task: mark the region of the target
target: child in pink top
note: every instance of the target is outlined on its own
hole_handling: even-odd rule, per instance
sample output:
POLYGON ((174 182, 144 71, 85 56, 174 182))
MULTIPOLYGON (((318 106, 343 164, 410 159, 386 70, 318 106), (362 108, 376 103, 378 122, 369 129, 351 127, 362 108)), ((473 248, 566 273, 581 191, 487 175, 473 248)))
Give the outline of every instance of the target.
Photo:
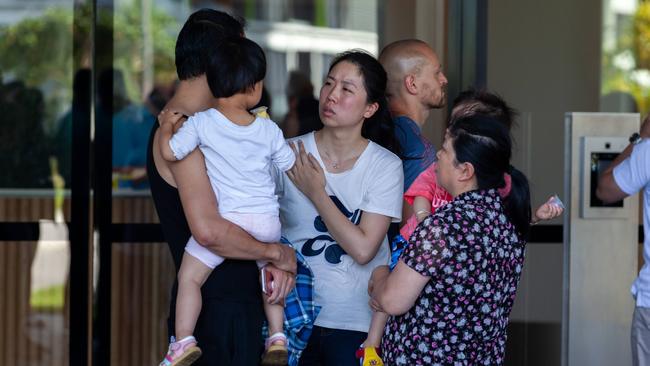
MULTIPOLYGON (((420 174, 405 193, 404 198, 413 208, 414 214, 406 220, 400 231, 401 236, 407 241, 419 223, 438 209, 451 201, 452 197, 445 189, 438 185, 435 170, 437 163, 434 162, 424 171, 420 174)), ((498 190, 500 195, 503 199, 510 193, 511 185, 511 180, 510 175, 506 174, 504 178, 506 186, 498 190)))

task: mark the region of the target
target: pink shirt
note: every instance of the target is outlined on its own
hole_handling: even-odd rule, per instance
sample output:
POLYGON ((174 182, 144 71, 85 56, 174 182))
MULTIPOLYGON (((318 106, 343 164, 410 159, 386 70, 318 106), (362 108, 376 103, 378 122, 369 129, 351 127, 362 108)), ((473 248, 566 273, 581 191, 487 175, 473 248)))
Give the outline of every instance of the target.
MULTIPOLYGON (((453 197, 442 187, 437 184, 437 178, 435 172, 436 162, 434 162, 416 178, 404 195, 404 199, 410 204, 413 204, 415 197, 420 196, 426 198, 431 204, 430 212, 434 213, 438 208, 443 206, 452 201, 453 197)), ((416 215, 412 215, 407 220, 403 227, 400 229, 400 233, 404 239, 408 240, 418 224, 416 215)), ((504 198, 510 193, 511 187, 511 176, 504 173, 505 187, 498 190, 501 197, 504 198)))

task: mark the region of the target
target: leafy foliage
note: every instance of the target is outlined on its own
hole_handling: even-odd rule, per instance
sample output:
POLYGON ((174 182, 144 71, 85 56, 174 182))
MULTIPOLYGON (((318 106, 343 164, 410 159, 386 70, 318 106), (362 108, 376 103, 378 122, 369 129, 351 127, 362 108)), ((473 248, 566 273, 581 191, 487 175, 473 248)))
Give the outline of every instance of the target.
POLYGON ((650 69, 650 2, 644 2, 646 1, 640 3, 634 16, 633 47, 633 49, 638 68, 646 69, 650 69))
MULTIPOLYGON (((87 7, 77 9, 78 29, 73 32, 73 8, 58 7, 49 9, 39 17, 22 20, 12 25, 0 28, 0 67, 5 79, 20 80, 28 87, 37 87, 44 93, 46 104, 46 120, 44 124, 48 131, 54 124, 53 120, 70 106, 72 94, 73 65, 80 67, 90 67, 92 46, 92 41, 81 36, 90 34, 92 19, 91 9, 87 7), (73 44, 83 51, 77 55, 78 59, 73 61, 73 44)), ((116 9, 113 18, 106 11, 98 10, 96 31, 99 39, 110 30, 111 20, 113 27, 113 47, 105 45, 95 45, 95 49, 98 53, 96 71, 110 66, 101 63, 111 61, 101 54, 102 50, 112 51, 113 67, 122 71, 125 77, 127 96, 132 100, 142 101, 142 87, 144 72, 144 42, 153 42, 153 64, 155 76, 167 82, 175 77, 174 62, 173 64, 176 20, 170 16, 154 7, 150 16, 151 31, 149 39, 145 39, 142 23, 143 19, 139 1, 134 4, 116 9)))
POLYGON ((613 50, 603 50, 602 85, 601 90, 603 95, 614 92, 622 92, 631 94, 636 102, 640 113, 647 114, 650 110, 650 2, 644 0, 638 4, 637 10, 631 18, 629 23, 623 25, 619 31, 619 37, 613 50), (624 67, 620 64, 629 64, 624 67))

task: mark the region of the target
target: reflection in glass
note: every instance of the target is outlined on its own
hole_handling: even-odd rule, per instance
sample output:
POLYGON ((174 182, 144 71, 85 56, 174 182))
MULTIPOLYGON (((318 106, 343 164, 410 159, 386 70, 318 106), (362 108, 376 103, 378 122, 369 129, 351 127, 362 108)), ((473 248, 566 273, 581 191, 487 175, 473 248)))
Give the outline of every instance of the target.
POLYGON ((0 274, 0 323, 4 325, 0 329, 0 363, 8 365, 68 365, 68 331, 69 327, 68 296, 68 276, 70 253, 67 224, 56 220, 53 216, 62 217, 64 213, 53 213, 54 206, 51 198, 26 197, 1 195, 0 200, 0 221, 11 221, 19 214, 28 219, 37 216, 38 241, 4 242, 0 241, 0 267, 4 269, 0 274))
POLYGON ((650 111, 650 56, 650 3, 643 1, 617 0, 606 0, 603 5, 603 35, 602 40, 601 95, 600 110, 607 112, 626 112, 646 114, 650 111))
POLYGON ((114 243, 112 252, 111 321, 111 365, 157 365, 160 361, 160 355, 165 354, 168 345, 167 330, 167 321, 170 297, 170 290, 175 277, 174 266, 166 243, 114 243))
MULTIPOLYGON (((0 241, 0 363, 4 365, 68 365, 68 278, 70 247, 65 217, 69 217, 70 199, 64 188, 70 181, 70 129, 73 74, 72 32, 73 2, 62 0, 34 2, 4 1, 0 7, 0 125, 0 222, 29 222, 37 240, 16 242, 0 241)), ((89 87, 89 73, 84 77, 89 87)))

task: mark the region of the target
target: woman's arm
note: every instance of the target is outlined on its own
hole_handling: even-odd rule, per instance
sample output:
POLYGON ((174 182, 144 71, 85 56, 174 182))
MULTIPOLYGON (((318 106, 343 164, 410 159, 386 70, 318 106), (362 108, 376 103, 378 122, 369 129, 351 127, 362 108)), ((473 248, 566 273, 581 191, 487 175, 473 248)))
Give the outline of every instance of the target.
POLYGON ((171 162, 166 163, 155 158, 159 154, 164 155, 166 150, 175 158, 169 144, 169 140, 173 134, 181 126, 184 116, 180 113, 163 110, 158 117, 161 126, 154 139, 153 153, 157 165, 164 163, 171 173, 178 189, 184 212, 192 234, 197 241, 221 256, 226 258, 269 261, 281 269, 294 273, 296 269, 295 254, 293 249, 281 244, 265 244, 256 240, 240 227, 221 217, 218 213, 218 204, 207 175, 204 158, 199 149, 195 149, 181 161, 171 162))
POLYGON ((325 190, 325 179, 324 172, 320 165, 311 154, 307 154, 302 143, 298 142, 298 150, 292 145, 297 156, 294 166, 287 173, 292 182, 311 200, 327 227, 330 234, 345 251, 359 264, 367 264, 375 257, 385 236, 392 218, 387 216, 370 212, 364 212, 358 226, 348 220, 335 205, 325 190))
POLYGON ((219 215, 217 201, 207 176, 204 160, 200 150, 196 149, 183 160, 168 164, 176 182, 186 218, 193 236, 200 243, 208 247, 219 255, 226 258, 269 261, 279 268, 292 273, 296 273, 296 261, 293 249, 283 244, 267 244, 257 241, 244 230, 219 215))
POLYGON ((375 257, 386 234, 390 223, 390 217, 370 212, 363 212, 360 222, 358 226, 353 223, 341 213, 324 189, 321 193, 314 194, 312 201, 328 229, 329 233, 344 250, 358 263, 363 265, 368 263, 375 257))
POLYGON ((222 257, 236 259, 268 261, 278 269, 271 268, 277 286, 268 299, 268 303, 278 303, 283 300, 295 285, 295 275, 297 271, 295 251, 289 246, 278 243, 262 243, 256 240, 249 234, 238 226, 223 218, 218 214, 217 201, 208 179, 203 156, 198 148, 180 161, 169 163, 169 167, 175 179, 178 189, 184 212, 192 234, 196 240, 222 257))
MULTIPOLYGON (((238 226, 222 218, 218 213, 218 204, 207 175, 205 163, 202 153, 197 148, 183 160, 171 163, 164 160, 161 155, 160 142, 160 135, 155 135, 152 150, 156 167, 163 176, 172 181, 178 189, 182 206, 192 234, 199 243, 208 247, 219 255, 226 258, 269 261, 277 267, 294 274, 296 273, 296 264, 295 253, 293 249, 283 244, 264 244, 254 239, 245 231, 238 226)), ((165 119, 164 112, 160 112, 159 119, 165 119)), ((160 133, 159 129, 156 134, 160 133)))
POLYGON ((387 266, 379 266, 373 272, 369 284, 368 291, 372 301, 376 305, 374 308, 385 312, 391 315, 400 315, 405 313, 412 308, 420 294, 431 277, 424 276, 412 269, 400 260, 394 270, 390 273, 387 266))

